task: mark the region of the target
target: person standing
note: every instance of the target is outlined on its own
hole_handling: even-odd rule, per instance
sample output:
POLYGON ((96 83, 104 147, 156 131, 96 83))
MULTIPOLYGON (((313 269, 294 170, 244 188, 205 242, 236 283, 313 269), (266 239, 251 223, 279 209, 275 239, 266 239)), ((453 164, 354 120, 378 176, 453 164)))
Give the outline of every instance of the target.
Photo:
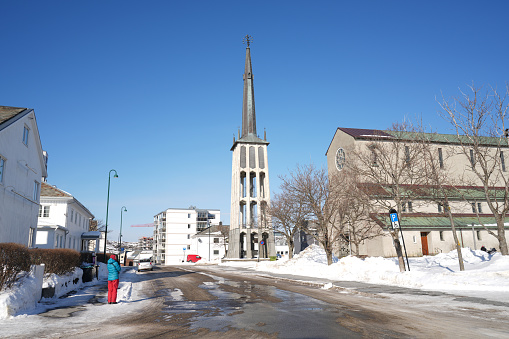
POLYGON ((117 304, 117 291, 119 283, 119 273, 122 269, 116 260, 116 255, 111 255, 109 260, 107 264, 108 270, 108 304, 117 304))

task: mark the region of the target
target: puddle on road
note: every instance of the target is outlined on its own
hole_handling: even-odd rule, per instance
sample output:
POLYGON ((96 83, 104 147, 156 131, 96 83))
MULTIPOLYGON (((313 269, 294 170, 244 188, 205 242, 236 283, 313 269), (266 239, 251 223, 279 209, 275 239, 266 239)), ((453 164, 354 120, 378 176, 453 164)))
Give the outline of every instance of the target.
POLYGON ((336 320, 342 313, 342 309, 330 305, 324 302, 299 294, 278 289, 272 286, 258 285, 247 282, 232 282, 226 280, 219 282, 207 282, 200 286, 218 299, 207 301, 190 301, 174 298, 175 290, 171 291, 165 296, 166 300, 164 304, 167 306, 163 311, 168 315, 163 318, 169 322, 173 317, 183 313, 193 315, 189 318, 191 330, 205 328, 215 332, 225 332, 233 328, 266 332, 270 334, 279 333, 278 338, 308 338, 312 337, 331 338, 344 337, 355 338, 360 336, 356 333, 339 326, 336 320))

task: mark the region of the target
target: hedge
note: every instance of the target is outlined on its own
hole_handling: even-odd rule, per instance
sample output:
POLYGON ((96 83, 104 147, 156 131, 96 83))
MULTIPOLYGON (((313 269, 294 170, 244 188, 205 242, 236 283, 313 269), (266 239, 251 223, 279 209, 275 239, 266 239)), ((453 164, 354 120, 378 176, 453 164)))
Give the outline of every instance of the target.
POLYGON ((72 272, 75 268, 80 266, 80 253, 74 250, 68 249, 30 249, 29 251, 32 264, 38 265, 43 264, 45 265, 45 274, 52 274, 63 275, 72 272))
POLYGON ((22 245, 14 243, 0 243, 0 290, 12 287, 12 285, 30 271, 30 267, 31 263, 28 248, 22 245))
POLYGON ((63 275, 71 272, 81 264, 80 257, 80 253, 74 250, 68 249, 29 249, 25 246, 13 243, 0 243, 0 291, 12 287, 14 283, 28 273, 31 265, 36 265, 45 264, 45 274, 52 274, 63 275))

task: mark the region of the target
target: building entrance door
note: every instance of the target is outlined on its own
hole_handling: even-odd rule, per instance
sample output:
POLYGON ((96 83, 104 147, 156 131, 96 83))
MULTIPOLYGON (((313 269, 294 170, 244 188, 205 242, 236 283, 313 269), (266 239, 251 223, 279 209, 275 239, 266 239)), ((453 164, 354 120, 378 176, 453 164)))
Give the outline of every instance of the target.
POLYGON ((429 255, 428 244, 428 240, 427 238, 428 232, 421 232, 421 236, 422 252, 423 255, 429 255))

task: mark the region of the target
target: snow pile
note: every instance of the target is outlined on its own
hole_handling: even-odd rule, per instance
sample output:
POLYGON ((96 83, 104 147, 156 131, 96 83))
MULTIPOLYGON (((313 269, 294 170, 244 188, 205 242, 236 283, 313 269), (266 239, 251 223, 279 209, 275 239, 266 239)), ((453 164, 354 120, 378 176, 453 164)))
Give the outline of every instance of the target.
POLYGON ((75 268, 73 272, 61 276, 54 274, 50 274, 44 277, 42 288, 54 288, 55 292, 53 298, 57 298, 66 294, 74 290, 81 288, 83 284, 82 282, 83 270, 79 268, 75 268))
POLYGON ((280 262, 261 262, 256 264, 254 269, 261 271, 334 280, 346 280, 413 288, 424 288, 429 290, 452 291, 457 290, 509 292, 509 256, 503 256, 498 253, 491 255, 483 251, 466 248, 462 249, 465 271, 460 271, 457 250, 432 256, 409 258, 410 271, 400 272, 397 258, 369 257, 365 259, 350 256, 343 258, 328 266, 324 250, 318 246, 312 245, 291 260, 280 262))
POLYGON ((44 267, 42 264, 37 266, 33 266, 31 272, 17 282, 15 284, 10 290, 0 292, 0 319, 6 318, 26 309, 34 308, 39 300, 41 292, 41 286, 44 267))

